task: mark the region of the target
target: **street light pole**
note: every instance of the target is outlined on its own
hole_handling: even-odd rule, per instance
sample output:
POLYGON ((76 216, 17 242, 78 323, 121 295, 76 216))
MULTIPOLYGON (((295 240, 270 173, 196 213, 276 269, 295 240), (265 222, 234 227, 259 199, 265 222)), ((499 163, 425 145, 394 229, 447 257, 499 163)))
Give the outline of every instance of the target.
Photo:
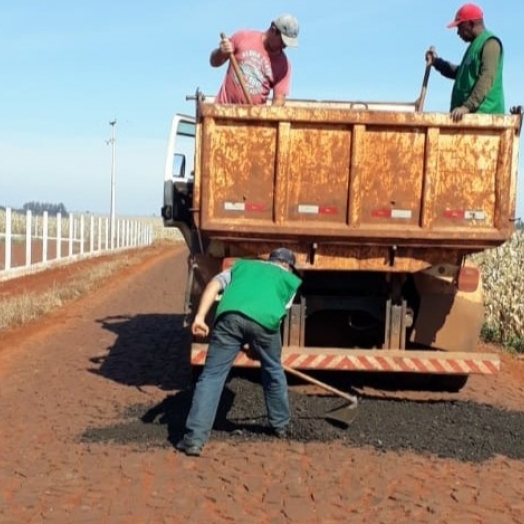
POLYGON ((116 119, 109 122, 111 129, 111 139, 108 141, 111 145, 111 191, 110 214, 109 234, 110 244, 110 248, 114 250, 115 244, 115 203, 116 181, 116 119))

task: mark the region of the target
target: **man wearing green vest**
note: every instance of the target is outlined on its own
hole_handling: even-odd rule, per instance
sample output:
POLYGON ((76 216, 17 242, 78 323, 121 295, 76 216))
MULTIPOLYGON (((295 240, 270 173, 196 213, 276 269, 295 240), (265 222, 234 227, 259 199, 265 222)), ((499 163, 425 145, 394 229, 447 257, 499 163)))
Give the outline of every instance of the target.
POLYGON ((190 456, 199 456, 210 435, 225 382, 236 357, 246 344, 261 362, 261 378, 269 422, 276 436, 284 438, 290 418, 290 414, 286 376, 281 363, 282 350, 280 328, 281 322, 291 304, 302 280, 291 271, 295 265, 295 256, 288 248, 280 248, 271 252, 268 260, 239 260, 231 268, 214 277, 205 288, 192 327, 192 333, 196 336, 207 336, 210 330, 205 320, 218 295, 224 292, 218 305, 204 368, 196 384, 191 407, 186 422, 186 432, 183 439, 176 444, 176 449, 190 456))
POLYGON ((460 38, 469 44, 463 57, 461 64, 457 66, 438 57, 433 46, 426 53, 426 61, 431 64, 444 76, 455 80, 451 98, 451 116, 454 121, 460 121, 465 114, 472 113, 482 113, 501 114, 505 112, 502 75, 503 71, 503 47, 499 38, 485 28, 482 9, 474 4, 465 4, 457 11, 454 21, 448 24, 449 28, 457 27, 457 32, 460 38))

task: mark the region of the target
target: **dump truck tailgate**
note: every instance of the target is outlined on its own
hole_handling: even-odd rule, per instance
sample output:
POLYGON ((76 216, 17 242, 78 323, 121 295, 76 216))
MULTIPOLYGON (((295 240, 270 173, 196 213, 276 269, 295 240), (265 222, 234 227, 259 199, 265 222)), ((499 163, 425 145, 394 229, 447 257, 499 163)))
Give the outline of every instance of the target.
POLYGON ((352 246, 382 246, 396 244, 425 248, 483 249, 501 244, 512 234, 515 209, 516 181, 521 115, 470 115, 455 124, 447 114, 343 109, 320 103, 305 104, 299 107, 233 106, 204 103, 200 105, 197 127, 194 206, 197 226, 212 239, 309 239, 352 246))

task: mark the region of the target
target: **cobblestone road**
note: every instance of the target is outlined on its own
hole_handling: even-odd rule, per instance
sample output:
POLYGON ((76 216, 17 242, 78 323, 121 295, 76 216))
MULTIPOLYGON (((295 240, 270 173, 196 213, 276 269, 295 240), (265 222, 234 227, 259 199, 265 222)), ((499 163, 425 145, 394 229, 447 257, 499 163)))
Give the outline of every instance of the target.
MULTIPOLYGON (((500 454, 483 461, 456 460, 422 452, 381 450, 371 445, 352 446, 342 441, 316 442, 280 441, 268 438, 256 441, 223 438, 212 440, 199 460, 174 452, 168 441, 168 426, 159 427, 165 434, 165 445, 145 445, 130 432, 126 443, 86 441, 85 434, 98 428, 118 425, 136 406, 159 405, 171 398, 187 379, 188 368, 177 369, 173 356, 180 346, 180 323, 184 288, 185 254, 179 247, 153 250, 151 257, 136 268, 127 271, 99 291, 32 327, 0 337, 0 523, 5 524, 145 524, 195 522, 222 523, 335 523, 524 523, 524 461, 500 454)), ((401 394, 367 390, 367 401, 404 398, 429 402, 437 398, 451 403, 456 399, 508 409, 520 414, 524 405, 523 362, 504 357, 503 370, 496 379, 473 377, 461 394, 433 397, 421 393, 401 394)), ((129 431, 145 425, 138 418, 129 431)))

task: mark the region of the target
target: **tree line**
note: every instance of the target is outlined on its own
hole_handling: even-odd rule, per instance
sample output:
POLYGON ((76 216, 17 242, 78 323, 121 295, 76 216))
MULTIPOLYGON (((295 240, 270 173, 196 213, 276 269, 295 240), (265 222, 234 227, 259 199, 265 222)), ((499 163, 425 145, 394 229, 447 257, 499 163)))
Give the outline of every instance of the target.
MULTIPOLYGON (((20 209, 13 209, 13 211, 18 212, 24 213, 28 211, 31 211, 33 215, 43 215, 44 212, 47 211, 49 216, 55 216, 60 213, 62 217, 68 217, 69 213, 63 203, 56 204, 52 203, 31 201, 23 204, 20 209)), ((0 206, 0 210, 5 210, 5 206, 0 206)))

